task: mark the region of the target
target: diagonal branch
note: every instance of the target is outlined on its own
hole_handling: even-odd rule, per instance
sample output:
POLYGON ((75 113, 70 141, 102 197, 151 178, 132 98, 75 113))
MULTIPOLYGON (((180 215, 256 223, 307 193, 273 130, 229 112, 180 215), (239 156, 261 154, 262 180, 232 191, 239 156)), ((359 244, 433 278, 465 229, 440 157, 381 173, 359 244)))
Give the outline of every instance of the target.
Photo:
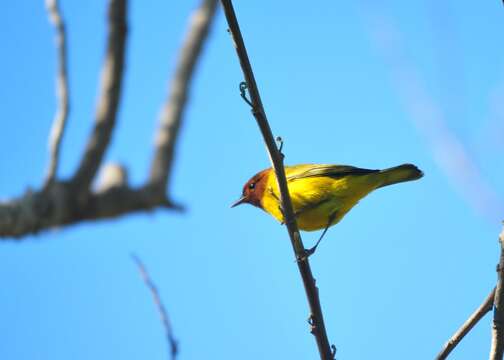
POLYGON ((304 254, 304 246, 297 225, 288 189, 283 162, 283 156, 277 147, 265 113, 252 69, 231 0, 221 0, 229 27, 249 91, 253 114, 261 131, 280 189, 282 209, 285 222, 296 257, 299 270, 303 281, 311 312, 309 320, 311 331, 316 339, 321 360, 327 360, 334 359, 335 353, 335 347, 329 345, 319 298, 318 292, 308 259, 304 254))
POLYGON ((472 329, 488 312, 492 310, 495 293, 495 287, 487 297, 484 301, 464 323, 453 335, 445 344, 441 352, 437 355, 436 360, 442 360, 446 359, 453 350, 460 342, 472 329))
POLYGON ((490 360, 502 360, 504 352, 504 228, 499 236, 500 250, 500 259, 498 267, 498 278, 493 306, 494 304, 494 313, 492 325, 492 338, 490 354, 490 360))
POLYGON ((156 147, 154 156, 150 171, 150 183, 156 186, 157 189, 164 194, 168 183, 174 156, 174 151, 185 107, 188 97, 189 89, 196 65, 199 58, 217 8, 217 0, 202 0, 200 7, 193 13, 190 19, 189 28, 185 40, 181 49, 175 73, 170 86, 170 92, 166 102, 163 107, 160 119, 160 127, 156 136, 156 147))
POLYGON ((62 17, 57 0, 46 0, 46 6, 50 20, 54 25, 56 32, 56 46, 58 55, 57 88, 58 108, 54 118, 49 141, 49 146, 50 158, 45 183, 46 185, 53 182, 57 172, 61 142, 65 128, 69 112, 69 95, 67 69, 66 40, 65 24, 62 17))
POLYGON ((169 317, 165 307, 161 299, 160 295, 156 286, 151 279, 147 270, 142 262, 139 257, 132 253, 131 257, 136 264, 140 272, 143 281, 150 291, 154 301, 159 313, 163 326, 165 330, 166 339, 169 345, 171 358, 172 360, 176 359, 178 352, 178 343, 173 334, 173 331, 169 317))
POLYGON ((77 171, 72 181, 75 183, 77 188, 81 195, 87 195, 92 181, 101 163, 102 159, 110 141, 115 124, 118 106, 120 98, 124 64, 126 35, 127 31, 126 16, 127 11, 126 0, 110 0, 108 15, 109 24, 108 31, 107 49, 105 61, 102 71, 101 80, 101 94, 97 108, 95 124, 87 144, 85 152, 77 171))

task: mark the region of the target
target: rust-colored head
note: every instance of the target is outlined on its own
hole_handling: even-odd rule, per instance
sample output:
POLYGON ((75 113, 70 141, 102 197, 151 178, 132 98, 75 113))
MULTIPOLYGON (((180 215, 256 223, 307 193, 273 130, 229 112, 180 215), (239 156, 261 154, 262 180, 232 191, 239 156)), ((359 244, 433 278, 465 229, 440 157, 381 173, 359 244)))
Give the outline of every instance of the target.
POLYGON ((231 207, 234 207, 244 203, 248 203, 257 207, 262 208, 261 201, 263 195, 266 187, 269 173, 270 169, 267 169, 260 172, 255 175, 245 184, 243 188, 242 195, 236 202, 231 205, 231 207))

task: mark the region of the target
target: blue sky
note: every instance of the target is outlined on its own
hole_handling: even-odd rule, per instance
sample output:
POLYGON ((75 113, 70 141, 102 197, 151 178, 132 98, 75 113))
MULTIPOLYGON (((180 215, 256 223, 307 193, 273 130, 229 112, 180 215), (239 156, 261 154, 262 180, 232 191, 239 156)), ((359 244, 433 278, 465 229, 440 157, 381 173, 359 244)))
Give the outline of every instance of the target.
MULTIPOLYGON (((310 162, 347 164, 370 168, 385 168, 410 161, 426 172, 422 180, 379 190, 365 199, 329 232, 311 262, 318 285, 330 339, 338 348, 339 359, 432 359, 446 340, 486 296, 494 284, 504 197, 503 143, 504 55, 499 49, 504 28, 502 2, 439 1, 324 1, 315 4, 241 1, 235 5, 272 129, 283 138, 287 164, 310 162)), ((316 346, 306 323, 308 309, 287 232, 271 218, 251 207, 228 208, 249 176, 270 165, 259 132, 246 104, 239 98, 238 85, 243 78, 223 18, 219 13, 197 71, 179 143, 170 194, 189 209, 183 214, 161 211, 48 231, 19 242, 3 241, 0 245, 1 359, 166 359, 167 353, 163 330, 154 304, 128 254, 135 252, 143 259, 160 290, 180 344, 180 359, 278 359, 316 359, 316 346)), ((1 72, 0 199, 6 199, 41 185, 47 161, 47 138, 55 109, 53 32, 42 3, 13 2, 4 5, 4 21, 0 22, 1 72)), ((148 170, 155 128, 190 12, 198 2, 131 1, 125 81, 117 127, 105 160, 127 164, 132 184, 142 184, 148 170)), ((83 2, 61 1, 68 26, 71 114, 64 140, 60 174, 63 178, 73 174, 92 124, 105 38, 105 6, 101 0, 83 2)), ((487 356, 490 342, 490 319, 488 315, 454 352, 453 359, 473 359, 487 356)), ((306 246, 315 242, 319 233, 304 233, 306 246)))

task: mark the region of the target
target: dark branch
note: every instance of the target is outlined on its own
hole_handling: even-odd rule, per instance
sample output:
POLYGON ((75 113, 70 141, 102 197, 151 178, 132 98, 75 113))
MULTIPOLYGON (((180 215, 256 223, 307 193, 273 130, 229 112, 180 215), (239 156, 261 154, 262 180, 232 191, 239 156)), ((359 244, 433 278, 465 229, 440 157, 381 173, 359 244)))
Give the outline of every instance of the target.
POLYGON ((53 182, 49 187, 37 192, 27 192, 22 198, 11 200, 6 203, 0 203, 0 237, 10 237, 19 238, 25 235, 37 233, 40 231, 60 226, 73 224, 88 220, 95 220, 113 218, 122 215, 139 211, 147 211, 162 208, 177 210, 182 210, 165 198, 161 198, 157 192, 149 186, 135 189, 127 186, 117 186, 109 188, 101 192, 89 194, 84 202, 78 200, 74 185, 69 182, 53 182))
POLYGON ((57 90, 58 106, 56 114, 54 118, 49 141, 49 146, 50 158, 45 183, 46 185, 54 181, 57 171, 59 161, 60 147, 66 124, 69 112, 69 95, 67 69, 66 42, 66 38, 65 25, 59 7, 57 0, 46 0, 46 5, 49 17, 55 28, 56 32, 56 45, 58 57, 57 84, 56 86, 57 90))
POLYGON ((464 323, 452 336, 446 343, 440 353, 437 355, 436 360, 445 360, 452 351, 460 342, 472 329, 488 312, 492 310, 495 293, 495 287, 484 301, 464 323))
POLYGON ((181 123, 183 117, 183 113, 188 97, 189 89, 196 65, 209 32, 210 26, 214 17, 217 6, 217 0, 203 0, 199 8, 192 14, 186 38, 181 49, 174 77, 171 83, 169 96, 163 107, 160 120, 160 127, 156 136, 156 149, 150 172, 150 180, 151 184, 156 185, 160 192, 165 192, 168 183, 173 161, 175 148, 181 123))
POLYGON ((317 343, 321 359, 326 360, 334 359, 334 352, 330 347, 325 327, 317 289, 311 270, 308 259, 304 256, 304 248, 294 215, 293 209, 288 190, 282 155, 278 150, 265 113, 252 69, 233 7, 231 0, 221 0, 229 27, 240 62, 248 88, 250 95, 250 100, 253 106, 252 111, 263 137, 276 175, 281 196, 281 200, 284 219, 295 254, 297 259, 304 259, 297 262, 303 281, 311 312, 310 317, 311 332, 315 336, 317 343))
POLYGON ((77 171, 72 181, 76 184, 76 188, 79 192, 81 197, 85 197, 89 191, 91 183, 95 176, 110 141, 115 124, 118 106, 121 93, 121 87, 123 76, 126 37, 127 29, 126 19, 127 9, 126 0, 110 0, 108 15, 108 35, 106 56, 101 76, 101 93, 96 113, 95 125, 89 137, 85 152, 77 171))
POLYGON ((163 326, 165 330, 166 339, 170 348, 171 359, 174 360, 176 359, 178 352, 178 343, 174 337, 172 328, 167 311, 162 301, 159 293, 156 286, 151 279, 147 270, 142 262, 138 256, 132 254, 132 259, 136 264, 139 270, 143 280, 145 284, 148 288, 152 296, 159 313, 163 326))
POLYGON ((492 338, 490 356, 490 360, 502 360, 504 352, 504 279, 504 228, 499 237, 500 249, 500 261, 497 269, 498 273, 498 278, 494 300, 494 310, 492 326, 492 338))

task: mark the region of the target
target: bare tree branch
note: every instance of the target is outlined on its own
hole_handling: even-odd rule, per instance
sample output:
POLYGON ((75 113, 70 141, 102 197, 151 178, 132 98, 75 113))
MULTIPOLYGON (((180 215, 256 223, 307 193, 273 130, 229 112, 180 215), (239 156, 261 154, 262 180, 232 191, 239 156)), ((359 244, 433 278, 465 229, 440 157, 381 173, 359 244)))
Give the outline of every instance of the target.
POLYGON ((150 172, 150 183, 155 184, 160 192, 165 192, 168 183, 174 156, 174 151, 179 130, 183 115, 183 111, 188 98, 189 88, 197 62, 206 39, 217 7, 217 0, 203 0, 199 8, 195 10, 190 19, 189 28, 180 53, 174 77, 171 82, 169 95, 161 113, 160 126, 156 136, 156 148, 150 172))
POLYGON ((176 210, 183 210, 164 198, 160 198, 158 193, 153 191, 149 186, 136 189, 125 186, 112 187, 103 192, 90 194, 84 202, 77 200, 76 192, 72 183, 64 182, 55 182, 47 189, 36 192, 27 192, 23 197, 4 203, 0 203, 0 237, 10 237, 19 238, 25 235, 36 233, 43 230, 60 226, 74 224, 82 221, 112 218, 122 215, 139 211, 146 211, 161 208, 176 210))
POLYGON ((165 330, 166 339, 170 348, 170 356, 172 360, 176 359, 178 352, 178 343, 173 334, 173 331, 169 317, 165 307, 161 299, 160 295, 156 286, 151 279, 147 270, 142 262, 139 257, 134 254, 130 255, 136 264, 140 272, 143 281, 150 291, 154 301, 159 313, 163 326, 165 330))
POLYGON ((108 31, 107 49, 105 61, 102 71, 101 80, 101 93, 97 108, 95 124, 88 141, 84 155, 73 180, 81 196, 86 196, 89 191, 90 185, 100 165, 105 152, 108 146, 114 128, 121 91, 124 63, 127 26, 126 21, 127 7, 126 0, 110 0, 109 6, 108 17, 109 24, 108 31))
POLYGON ((252 69, 231 0, 221 0, 229 27, 250 95, 250 103, 252 111, 262 134, 278 183, 280 191, 282 208, 284 219, 296 257, 299 270, 303 281, 311 312, 309 319, 312 333, 316 339, 321 360, 329 360, 334 359, 336 347, 330 346, 325 327, 318 292, 308 259, 305 255, 305 249, 298 228, 289 194, 283 162, 283 154, 278 150, 265 113, 252 69))
POLYGON ((490 354, 490 360, 502 360, 504 352, 504 228, 499 236, 500 250, 500 259, 498 267, 498 278, 494 300, 494 313, 492 327, 492 338, 490 354))
POLYGON ((58 107, 54 118, 49 141, 49 146, 50 158, 45 183, 46 185, 54 181, 57 171, 59 160, 60 146, 69 112, 69 94, 67 70, 66 39, 65 24, 62 17, 57 0, 46 0, 46 6, 50 20, 54 25, 56 32, 56 46, 58 55, 57 88, 58 107))
POLYGON ((445 360, 452 351, 460 342, 472 329, 488 312, 492 310, 495 293, 495 287, 487 297, 484 301, 464 323, 453 335, 445 344, 441 352, 437 355, 436 360, 445 360))
MULTIPOLYGON (((202 0, 200 7, 195 13, 187 34, 173 84, 174 90, 170 96, 161 120, 160 134, 150 178, 145 185, 137 188, 130 187, 127 182, 126 170, 122 166, 116 165, 113 182, 102 185, 94 192, 90 187, 108 145, 114 126, 119 101, 123 73, 126 32, 126 0, 111 0, 108 13, 109 25, 107 52, 104 67, 102 72, 101 95, 97 111, 95 126, 90 136, 85 153, 74 177, 69 181, 59 181, 51 169, 51 178, 41 190, 34 191, 30 190, 20 197, 0 203, 0 237, 11 237, 18 238, 50 228, 72 224, 87 220, 94 220, 111 218, 138 211, 148 211, 158 208, 171 209, 181 211, 182 207, 172 203, 166 195, 166 187, 174 154, 174 149, 191 79, 204 42, 207 36, 211 22, 215 16, 216 0, 202 0)), ((58 0, 47 0, 52 7, 58 0)))

